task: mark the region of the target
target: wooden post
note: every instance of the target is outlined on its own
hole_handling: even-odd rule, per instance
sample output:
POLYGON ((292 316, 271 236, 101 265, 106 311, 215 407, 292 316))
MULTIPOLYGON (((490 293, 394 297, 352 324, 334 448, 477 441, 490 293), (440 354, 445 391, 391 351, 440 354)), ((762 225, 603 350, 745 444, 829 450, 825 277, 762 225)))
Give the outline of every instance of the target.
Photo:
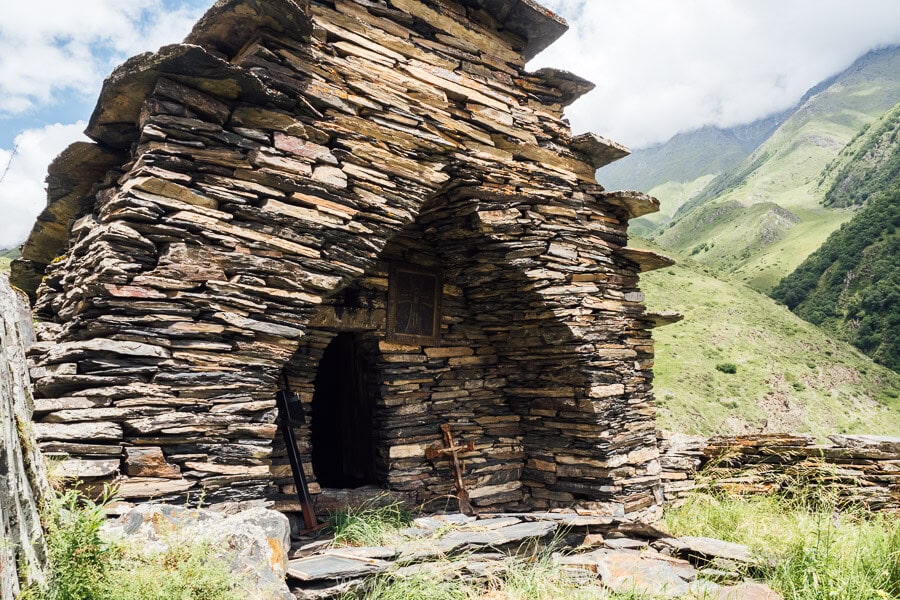
POLYGON ((33 340, 31 315, 25 296, 12 288, 6 275, 0 275, 0 600, 12 600, 19 595, 21 583, 43 583, 46 578, 46 547, 40 520, 39 506, 50 490, 43 460, 31 431, 31 419, 33 402, 25 352, 33 340))

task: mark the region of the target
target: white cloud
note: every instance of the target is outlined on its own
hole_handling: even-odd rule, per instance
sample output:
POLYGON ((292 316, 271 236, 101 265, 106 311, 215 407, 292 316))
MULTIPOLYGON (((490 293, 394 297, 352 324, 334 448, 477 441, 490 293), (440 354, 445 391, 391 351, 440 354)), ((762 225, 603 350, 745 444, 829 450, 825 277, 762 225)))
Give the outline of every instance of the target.
POLYGON ((0 117, 17 115, 32 109, 54 103, 62 92, 72 91, 84 95, 96 94, 102 80, 114 65, 131 55, 182 39, 201 11, 185 2, 176 10, 167 10, 161 0, 26 0, 5 2, 0 17, 0 117))
POLYGON ((69 125, 56 124, 26 131, 16 137, 15 157, 12 151, 0 149, 0 175, 5 174, 0 185, 0 248, 9 248, 21 244, 26 238, 36 218, 46 205, 46 188, 44 183, 48 165, 57 155, 71 143, 80 139, 87 139, 82 132, 86 126, 85 121, 69 125))
MULTIPOLYGON (((39 108, 54 107, 66 108, 62 100, 71 101, 71 96, 89 98, 97 96, 102 81, 118 63, 132 55, 182 40, 207 4, 206 0, 181 0, 177 9, 166 8, 162 0, 28 0, 17 2, 9 0, 0 11, 0 118, 16 123, 15 118, 39 108)), ((84 121, 69 125, 56 124, 25 131, 16 136, 17 152, 0 187, 0 248, 10 247, 24 242, 36 217, 47 203, 44 182, 49 162, 71 142, 83 137, 84 121)), ((12 158, 13 148, 0 149, 0 175, 12 158)))
POLYGON ((900 3, 895 0, 867 0, 863 2, 832 0, 543 0, 544 4, 567 17, 572 30, 535 60, 530 67, 550 66, 566 69, 597 83, 597 89, 573 105, 567 112, 576 131, 593 131, 636 147, 664 141, 674 134, 707 125, 729 126, 749 122, 793 105, 811 86, 849 65, 856 58, 874 47, 900 42, 900 3))

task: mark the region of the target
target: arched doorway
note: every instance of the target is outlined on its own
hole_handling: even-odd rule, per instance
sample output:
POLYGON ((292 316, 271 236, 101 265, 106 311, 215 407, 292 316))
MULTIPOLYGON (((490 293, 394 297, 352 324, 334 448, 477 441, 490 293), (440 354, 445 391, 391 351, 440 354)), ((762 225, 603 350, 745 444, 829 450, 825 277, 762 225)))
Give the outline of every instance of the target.
POLYGON ((324 352, 316 373, 312 406, 311 436, 313 469, 320 486, 327 488, 354 488, 376 483, 374 436, 374 396, 369 391, 366 374, 366 364, 360 344, 360 336, 353 333, 341 333, 334 337, 324 352))

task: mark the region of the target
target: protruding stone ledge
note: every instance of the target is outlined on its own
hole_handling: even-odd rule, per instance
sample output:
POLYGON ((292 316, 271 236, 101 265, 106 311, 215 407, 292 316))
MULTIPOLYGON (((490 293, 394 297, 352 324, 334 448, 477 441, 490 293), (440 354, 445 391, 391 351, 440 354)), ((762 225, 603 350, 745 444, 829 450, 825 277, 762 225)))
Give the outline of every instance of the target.
POLYGON ((594 89, 597 85, 593 83, 567 71, 553 68, 542 68, 534 73, 533 75, 540 78, 549 86, 557 89, 563 94, 559 101, 562 106, 568 106, 594 89))
POLYGON ((14 263, 10 280, 14 285, 32 296, 39 285, 45 266, 62 253, 68 236, 70 223, 90 210, 92 203, 91 193, 95 185, 100 182, 109 170, 126 161, 124 155, 93 143, 76 142, 63 151, 51 164, 48 171, 48 205, 39 216, 28 239, 22 249, 22 258, 14 263))
POLYGON ((589 157, 594 167, 598 169, 623 158, 630 155, 631 151, 623 145, 593 133, 586 133, 575 137, 570 145, 571 148, 584 154, 589 157))
POLYGON ((483 8, 492 15, 503 28, 526 41, 522 54, 526 60, 531 59, 558 39, 568 30, 568 24, 563 18, 540 5, 534 0, 470 0, 466 2, 483 8))
POLYGON ((160 77, 166 77, 217 97, 232 100, 239 99, 262 106, 271 103, 284 108, 292 103, 286 96, 269 88, 247 70, 229 63, 200 46, 183 44, 164 46, 156 53, 146 53, 132 58, 121 65, 104 82, 97 106, 91 117, 86 133, 92 139, 115 148, 126 148, 138 138, 137 124, 141 109, 160 77))
POLYGON ((305 39, 311 32, 312 26, 308 8, 308 0, 220 0, 202 16, 185 40, 185 44, 192 44, 220 52, 230 59, 253 38, 260 29, 268 29, 294 39, 305 39))
POLYGON ((672 311, 662 311, 658 312, 649 312, 644 315, 643 320, 651 323, 652 328, 657 328, 674 324, 683 321, 685 317, 683 314, 672 311))
POLYGON ((660 269, 676 265, 676 261, 664 255, 648 250, 632 248, 621 248, 616 253, 632 262, 638 264, 640 268, 640 272, 646 272, 660 269))
POLYGON ((630 218, 632 219, 658 212, 660 208, 659 200, 642 192, 632 191, 610 191, 601 193, 600 199, 612 205, 625 209, 628 213, 630 218))

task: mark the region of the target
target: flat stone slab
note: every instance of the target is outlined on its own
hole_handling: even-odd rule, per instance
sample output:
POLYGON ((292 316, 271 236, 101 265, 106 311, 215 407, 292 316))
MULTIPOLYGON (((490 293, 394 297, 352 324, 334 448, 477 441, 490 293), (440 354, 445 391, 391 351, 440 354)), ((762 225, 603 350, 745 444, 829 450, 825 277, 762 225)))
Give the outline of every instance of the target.
POLYGON ((653 557, 649 559, 636 552, 608 550, 602 550, 592 553, 597 561, 597 572, 604 584, 616 593, 634 593, 676 598, 688 595, 691 591, 690 582, 695 581, 698 571, 683 561, 653 557))
POLYGON ((600 515, 583 515, 575 513, 565 513, 537 512, 535 513, 502 513, 493 515, 494 518, 516 518, 528 522, 536 522, 547 521, 554 522, 564 527, 579 527, 602 526, 610 525, 617 520, 612 516, 600 515))
POLYGON ((337 556, 329 554, 294 560, 289 563, 287 572, 289 577, 305 582, 313 582, 362 577, 382 572, 389 567, 390 563, 378 560, 347 556, 337 556))
POLYGON ((751 563, 755 562, 749 547, 743 545, 704 537, 692 537, 688 536, 677 538, 680 547, 675 549, 681 554, 696 555, 706 558, 717 558, 744 563, 751 563))
POLYGON ((460 513, 453 514, 442 514, 433 516, 432 519, 436 520, 442 525, 448 524, 455 525, 464 525, 472 523, 478 520, 477 517, 465 515, 460 513))
POLYGON ((400 546, 400 562, 422 561, 465 550, 472 550, 477 551, 484 548, 493 548, 545 537, 558 529, 558 524, 554 522, 538 521, 537 522, 523 523, 486 531, 465 531, 457 529, 439 539, 427 539, 408 542, 400 546))
POLYGON ((547 522, 534 522, 532 523, 522 523, 492 530, 471 532, 461 531, 448 534, 440 541, 454 543, 459 542, 460 546, 469 549, 480 547, 496 547, 537 538, 542 538, 556 531, 558 527, 557 523, 547 522))
POLYGON ((380 546, 378 547, 350 547, 330 548, 322 553, 324 555, 346 557, 366 559, 389 560, 396 558, 400 552, 396 547, 380 546))
POLYGON ((481 530, 494 530, 522 523, 519 519, 512 517, 500 518, 480 519, 474 522, 469 523, 460 527, 460 530, 466 531, 481 530))
POLYGON ((838 446, 851 449, 876 450, 890 454, 896 454, 900 453, 900 437, 865 435, 832 435, 828 438, 838 446))
POLYGON ((648 542, 631 538, 623 537, 625 538, 609 538, 605 540, 605 544, 608 548, 615 549, 640 549, 648 547, 648 542))

